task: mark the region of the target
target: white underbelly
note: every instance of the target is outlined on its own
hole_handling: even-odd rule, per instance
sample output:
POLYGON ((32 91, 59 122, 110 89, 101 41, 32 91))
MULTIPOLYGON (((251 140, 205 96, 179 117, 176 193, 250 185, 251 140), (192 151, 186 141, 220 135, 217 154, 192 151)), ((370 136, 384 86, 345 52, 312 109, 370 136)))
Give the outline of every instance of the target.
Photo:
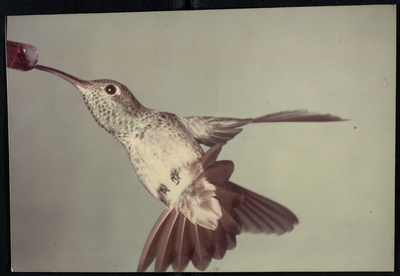
POLYGON ((191 166, 199 161, 204 153, 199 145, 189 141, 174 136, 172 140, 168 133, 153 133, 149 130, 141 139, 135 138, 131 140, 130 157, 133 166, 140 180, 147 190, 155 197, 163 201, 167 204, 179 197, 183 190, 193 182, 194 175, 189 170, 191 166), (165 191, 165 195, 160 192, 160 184, 165 186, 161 189, 165 191), (177 177, 172 176, 176 171, 177 177))

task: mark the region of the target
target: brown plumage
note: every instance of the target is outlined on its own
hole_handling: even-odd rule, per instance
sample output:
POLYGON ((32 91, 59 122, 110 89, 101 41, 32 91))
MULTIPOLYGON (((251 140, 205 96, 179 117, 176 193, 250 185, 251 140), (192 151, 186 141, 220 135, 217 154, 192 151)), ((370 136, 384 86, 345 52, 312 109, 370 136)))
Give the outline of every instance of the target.
POLYGON ((221 142, 210 149, 203 157, 201 162, 205 170, 199 177, 205 177, 208 182, 216 186, 215 196, 220 204, 223 213, 215 230, 208 229, 193 223, 189 220, 175 207, 166 207, 154 226, 147 240, 142 253, 137 270, 141 272, 146 270, 155 258, 155 271, 166 271, 171 264, 174 271, 184 271, 190 260, 197 269, 204 271, 213 259, 222 259, 227 251, 235 248, 237 235, 244 231, 269 234, 273 233, 282 234, 291 230, 298 222, 297 218, 291 211, 279 204, 262 196, 241 187, 228 180, 233 171, 233 163, 229 161, 215 161, 222 147, 221 142))

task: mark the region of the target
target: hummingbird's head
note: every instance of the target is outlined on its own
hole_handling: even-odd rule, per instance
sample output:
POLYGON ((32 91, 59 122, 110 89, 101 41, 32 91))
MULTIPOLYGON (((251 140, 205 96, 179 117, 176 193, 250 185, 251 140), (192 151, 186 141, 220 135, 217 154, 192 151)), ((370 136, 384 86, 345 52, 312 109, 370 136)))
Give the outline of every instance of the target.
POLYGON ((113 80, 102 79, 100 80, 94 80, 87 82, 90 84, 82 86, 76 85, 80 92, 87 107, 98 124, 109 132, 115 136, 125 135, 131 133, 135 125, 136 120, 141 114, 143 107, 126 86, 113 80))
POLYGON ((81 92, 84 102, 97 123, 111 134, 116 137, 120 138, 131 133, 135 127, 138 118, 143 111, 145 109, 133 95, 126 86, 116 81, 104 79, 88 81, 82 80, 58 70, 40 65, 37 65, 36 68, 56 75, 66 80, 71 83, 81 92))

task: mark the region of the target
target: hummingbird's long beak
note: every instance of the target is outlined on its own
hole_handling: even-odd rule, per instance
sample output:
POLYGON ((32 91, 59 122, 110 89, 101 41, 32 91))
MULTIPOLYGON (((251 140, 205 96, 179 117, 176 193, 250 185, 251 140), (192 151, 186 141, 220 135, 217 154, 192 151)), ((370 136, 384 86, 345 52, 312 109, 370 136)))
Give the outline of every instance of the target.
POLYGON ((75 77, 59 70, 45 66, 40 65, 36 65, 35 69, 37 69, 54 74, 64 79, 69 82, 75 86, 79 89, 80 88, 86 89, 90 87, 92 84, 89 82, 75 77))

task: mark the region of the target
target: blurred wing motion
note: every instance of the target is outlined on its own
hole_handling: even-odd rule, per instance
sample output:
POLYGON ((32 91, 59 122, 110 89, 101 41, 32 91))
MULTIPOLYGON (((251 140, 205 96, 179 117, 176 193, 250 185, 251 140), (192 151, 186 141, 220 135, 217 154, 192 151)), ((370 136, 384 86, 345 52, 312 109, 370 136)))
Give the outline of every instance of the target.
POLYGON ((182 118, 182 121, 188 130, 191 132, 198 142, 211 147, 216 144, 221 142, 225 142, 233 138, 242 131, 241 127, 247 124, 254 123, 292 122, 322 122, 345 121, 341 118, 330 114, 325 114, 313 113, 306 110, 295 110, 293 111, 285 111, 266 115, 256 118, 252 118, 242 119, 217 117, 197 116, 186 117, 182 118))
POLYGON ((280 234, 291 231, 298 222, 296 217, 291 211, 279 204, 262 196, 241 187, 229 181, 229 177, 233 171, 233 163, 229 161, 215 161, 222 147, 221 142, 210 149, 203 157, 201 162, 205 171, 199 175, 198 179, 203 178, 215 186, 215 195, 221 207, 222 215, 215 230, 205 228, 193 223, 175 207, 166 207, 155 224, 144 246, 137 270, 141 272, 145 271, 155 259, 155 271, 159 272, 166 271, 171 264, 174 271, 183 271, 191 260, 198 270, 204 271, 213 259, 222 259, 227 251, 236 248, 236 236, 245 231, 269 234, 273 233, 280 234))

